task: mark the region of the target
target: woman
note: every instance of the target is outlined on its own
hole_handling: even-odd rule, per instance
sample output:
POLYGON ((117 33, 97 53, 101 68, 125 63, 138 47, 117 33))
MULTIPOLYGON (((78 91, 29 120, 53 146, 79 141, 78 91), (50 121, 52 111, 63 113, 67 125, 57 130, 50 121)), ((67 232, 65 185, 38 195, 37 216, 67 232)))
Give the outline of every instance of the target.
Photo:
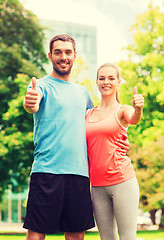
POLYGON ((137 87, 134 88, 133 107, 126 105, 120 105, 117 99, 117 90, 121 81, 119 76, 119 72, 117 67, 111 64, 104 64, 98 69, 96 82, 101 95, 101 101, 100 105, 92 109, 87 113, 86 120, 86 128, 88 151, 90 177, 90 181, 92 186, 92 193, 93 207, 96 221, 100 235, 101 240, 118 240, 117 227, 120 239, 121 240, 132 240, 136 239, 137 218, 137 214, 139 198, 139 188, 134 169, 129 158, 121 152, 121 148, 115 143, 116 139, 128 140, 127 131, 129 124, 136 124, 141 120, 144 101, 142 94, 137 94, 137 87))

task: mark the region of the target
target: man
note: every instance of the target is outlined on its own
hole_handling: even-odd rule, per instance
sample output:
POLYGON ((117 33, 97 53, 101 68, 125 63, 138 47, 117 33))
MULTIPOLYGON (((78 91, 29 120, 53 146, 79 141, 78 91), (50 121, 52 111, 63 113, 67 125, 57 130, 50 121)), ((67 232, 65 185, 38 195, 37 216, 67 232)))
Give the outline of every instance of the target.
POLYGON ((74 39, 69 36, 64 34, 55 36, 50 42, 50 50, 48 56, 53 65, 53 69, 51 75, 38 80, 33 78, 24 100, 23 106, 27 112, 34 114, 34 142, 35 146, 34 157, 34 161, 32 166, 30 188, 27 207, 27 213, 23 227, 28 229, 26 240, 30 240, 35 239, 40 240, 45 239, 45 235, 60 232, 65 232, 65 240, 80 240, 84 239, 84 231, 90 228, 94 227, 94 223, 90 193, 90 187, 88 175, 88 169, 86 143, 85 128, 85 114, 86 110, 93 107, 92 101, 86 88, 82 86, 70 82, 70 75, 73 64, 76 57, 76 48, 74 39))
POLYGON ((53 67, 51 75, 38 80, 33 77, 24 100, 23 106, 27 112, 34 114, 34 143, 35 147, 34 156, 34 161, 32 166, 30 188, 27 206, 27 212, 24 224, 24 228, 28 229, 26 240, 44 240, 46 234, 51 234, 64 231, 66 240, 84 240, 84 231, 94 227, 94 223, 90 193, 90 187, 88 175, 88 168, 86 142, 85 123, 85 116, 86 110, 93 107, 93 103, 86 88, 77 84, 70 82, 70 75, 73 64, 76 57, 76 48, 74 39, 65 34, 60 34, 51 39, 50 44, 50 51, 48 55, 53 67))

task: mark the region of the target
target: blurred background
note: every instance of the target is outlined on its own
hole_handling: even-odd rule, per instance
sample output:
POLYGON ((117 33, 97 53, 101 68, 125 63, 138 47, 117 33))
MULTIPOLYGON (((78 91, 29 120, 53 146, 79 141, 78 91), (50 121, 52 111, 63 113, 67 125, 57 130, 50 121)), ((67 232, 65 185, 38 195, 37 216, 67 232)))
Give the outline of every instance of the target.
POLYGON ((25 112, 22 106, 24 96, 32 75, 38 78, 51 73, 51 64, 48 60, 47 55, 49 48, 49 40, 56 34, 65 33, 69 34, 75 39, 77 46, 77 58, 72 73, 72 80, 87 87, 96 106, 100 101, 95 82, 97 68, 102 64, 108 62, 118 65, 121 74, 122 82, 119 92, 119 97, 122 104, 132 104, 133 87, 138 86, 138 92, 143 94, 145 101, 143 118, 138 125, 132 126, 128 130, 130 146, 128 154, 131 159, 136 172, 140 187, 140 207, 138 217, 138 228, 164 228, 164 0, 140 0, 136 1, 126 0, 65 0, 61 1, 53 0, 40 1, 36 0, 0 0, 0 129, 0 223, 22 223, 25 215, 26 203, 31 165, 33 161, 33 120, 31 115, 25 112))

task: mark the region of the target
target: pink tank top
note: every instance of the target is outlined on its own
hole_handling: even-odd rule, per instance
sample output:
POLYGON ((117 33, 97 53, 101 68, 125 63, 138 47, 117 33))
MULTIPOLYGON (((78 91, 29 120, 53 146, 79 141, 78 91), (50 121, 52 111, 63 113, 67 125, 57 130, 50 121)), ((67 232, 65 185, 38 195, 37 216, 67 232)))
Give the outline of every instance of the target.
POLYGON ((135 172, 130 160, 128 156, 123 155, 120 151, 121 148, 114 143, 118 139, 127 140, 128 138, 127 132, 127 128, 123 127, 119 122, 117 118, 117 112, 121 105, 118 106, 104 119, 99 121, 91 122, 90 117, 94 109, 94 108, 89 111, 86 117, 86 130, 87 144, 89 163, 89 171, 90 181, 92 186, 108 186, 118 184, 123 182, 135 176, 135 172))

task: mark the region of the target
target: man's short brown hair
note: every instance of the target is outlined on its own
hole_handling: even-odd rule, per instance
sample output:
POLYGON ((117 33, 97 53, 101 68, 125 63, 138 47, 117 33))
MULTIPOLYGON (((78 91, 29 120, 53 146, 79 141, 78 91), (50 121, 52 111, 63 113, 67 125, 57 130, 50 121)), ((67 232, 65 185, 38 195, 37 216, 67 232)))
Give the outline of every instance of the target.
POLYGON ((49 46, 51 54, 52 53, 53 43, 56 41, 60 41, 58 40, 62 41, 67 42, 65 41, 72 42, 73 48, 75 53, 76 51, 76 45, 75 41, 72 37, 67 34, 61 34, 54 36, 50 41, 49 46))

